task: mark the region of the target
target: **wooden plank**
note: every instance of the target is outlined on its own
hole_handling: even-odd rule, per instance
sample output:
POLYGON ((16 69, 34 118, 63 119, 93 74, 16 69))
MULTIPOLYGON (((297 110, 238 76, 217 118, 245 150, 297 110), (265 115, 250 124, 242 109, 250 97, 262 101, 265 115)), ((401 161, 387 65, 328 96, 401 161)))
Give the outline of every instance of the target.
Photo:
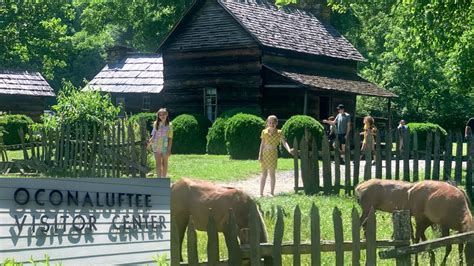
POLYGON ((435 132, 434 144, 433 157, 433 168, 432 179, 435 180, 439 180, 440 178, 440 134, 438 130, 436 131, 435 132))
POLYGON ((340 166, 341 162, 340 161, 341 156, 340 147, 339 149, 340 145, 338 138, 336 136, 335 142, 334 157, 334 182, 332 185, 332 191, 334 194, 338 194, 339 193, 340 181, 341 177, 340 166))
POLYGON ((294 170, 294 190, 296 194, 298 192, 299 184, 299 174, 298 159, 299 153, 298 142, 296 138, 296 136, 293 141, 293 152, 294 170))
POLYGON ((71 160, 70 162, 71 156, 71 152, 73 144, 71 141, 71 138, 72 130, 70 126, 66 126, 64 142, 64 147, 65 145, 63 157, 62 159, 63 161, 63 169, 67 170, 71 165, 71 160))
POLYGON ((216 265, 219 261, 219 247, 218 234, 216 225, 213 214, 213 210, 209 208, 209 214, 208 218, 207 231, 208 240, 207 245, 207 253, 208 261, 209 265, 216 265))
POLYGON ((321 250, 320 243, 321 239, 320 224, 320 219, 319 210, 317 206, 313 203, 311 209, 310 216, 311 214, 311 265, 321 265, 321 250))
POLYGON ((317 167, 315 158, 316 156, 317 159, 318 155, 317 147, 315 139, 312 136, 310 137, 311 141, 311 149, 309 165, 310 175, 310 187, 309 191, 311 195, 313 195, 317 193, 319 189, 319 169, 317 169, 317 167))
POLYGON ((346 195, 350 195, 352 190, 351 183, 351 149, 350 151, 351 143, 351 137, 348 137, 347 139, 345 152, 344 156, 346 161, 344 169, 345 169, 344 180, 345 193, 346 195))
POLYGON ((336 260, 336 265, 340 266, 344 265, 344 259, 343 240, 344 242, 343 236, 342 219, 340 210, 336 207, 333 210, 333 221, 335 238, 336 250, 335 254, 336 260))
MULTIPOLYGON (((126 124, 125 119, 121 119, 122 129, 121 143, 122 143, 120 150, 123 157, 128 158, 126 159, 130 160, 130 155, 127 151, 126 146, 126 124)), ((122 170, 126 172, 128 176, 130 174, 128 170, 128 166, 122 164, 122 170)))
POLYGON ((308 145, 307 139, 303 136, 300 142, 300 148, 301 168, 301 175, 305 194, 309 194, 308 170, 308 166, 309 162, 308 163, 309 158, 309 154, 308 145))
POLYGON ((404 145, 403 154, 403 180, 409 182, 410 180, 410 165, 409 161, 410 155, 410 130, 408 127, 406 131, 405 129, 403 136, 404 140, 403 141, 404 145))
POLYGON ((85 142, 84 137, 84 124, 80 124, 79 129, 79 134, 76 140, 77 143, 78 141, 78 144, 76 152, 78 158, 77 163, 77 171, 80 176, 82 171, 83 171, 83 167, 84 143, 85 142))
POLYGON ((300 247, 301 239, 301 213, 299 205, 297 205, 294 211, 294 215, 293 234, 293 265, 297 266, 301 265, 301 251, 300 247))
POLYGON ((426 136, 426 140, 425 153, 426 151, 425 158, 425 180, 430 180, 431 178, 431 166, 432 148, 432 134, 431 132, 427 132, 426 136))
POLYGON ((111 140, 110 147, 109 151, 111 151, 110 155, 111 161, 110 160, 111 171, 112 177, 118 177, 117 165, 118 165, 116 158, 115 159, 117 152, 117 123, 113 123, 115 124, 111 127, 111 140))
POLYGON ((367 246, 366 253, 366 265, 376 265, 376 251, 377 247, 376 242, 376 221, 375 212, 373 208, 371 208, 371 212, 370 210, 367 220, 366 235, 367 246))
MULTIPOLYGON (((137 158, 136 154, 135 145, 132 143, 135 143, 135 136, 134 138, 135 133, 134 131, 133 124, 130 122, 128 125, 128 137, 129 143, 131 143, 127 150, 131 151, 130 152, 130 160, 133 162, 137 163, 137 158)), ((130 168, 132 178, 134 178, 137 176, 137 172, 135 168, 131 168, 129 165, 129 170, 130 168)))
POLYGON ((261 259, 260 252, 259 243, 260 245, 260 234, 264 232, 260 232, 260 215, 258 212, 256 204, 251 204, 250 212, 249 217, 250 231, 249 242, 251 250, 250 254, 251 256, 250 261, 252 265, 256 265, 260 264, 261 259))
POLYGON ((360 265, 360 229, 360 217, 358 212, 356 208, 354 207, 353 207, 351 216, 352 220, 352 266, 356 266, 360 265))
POLYGON ((399 180, 400 178, 400 159, 401 153, 400 148, 400 130, 396 128, 395 135, 396 148, 395 155, 396 156, 395 163, 395 180, 399 180))
POLYGON ((324 192, 325 194, 329 194, 331 190, 332 186, 331 164, 330 157, 329 144, 328 140, 326 136, 323 136, 322 147, 322 151, 323 171, 323 182, 324 192))
POLYGON ((72 171, 73 176, 77 176, 78 175, 78 171, 77 166, 79 158, 77 158, 81 155, 79 155, 80 151, 79 152, 80 130, 81 130, 79 126, 77 125, 76 124, 75 131, 75 140, 73 143, 71 139, 69 139, 69 143, 71 143, 71 151, 67 153, 72 157, 68 157, 72 159, 70 163, 70 167, 72 171))
POLYGON ((18 131, 18 133, 20 138, 23 154, 24 160, 28 160, 29 158, 27 150, 25 143, 24 132, 22 128, 21 127, 18 131))
POLYGON ((474 161, 474 134, 471 134, 470 138, 468 140, 468 152, 466 175, 465 180, 466 178, 466 192, 470 199, 474 199, 473 186, 473 181, 474 161))
POLYGON ((91 149, 90 145, 89 128, 88 124, 85 124, 84 131, 84 154, 82 164, 83 168, 83 172, 82 175, 88 175, 90 174, 91 166, 93 165, 89 164, 88 165, 90 155, 89 152, 91 149))
POLYGON ((27 133, 29 136, 29 146, 31 153, 31 158, 37 158, 35 148, 34 141, 34 137, 32 133, 30 128, 28 128, 28 132, 27 133))
POLYGON ((41 140, 40 140, 42 144, 41 143, 42 149, 42 155, 40 159, 41 161, 46 162, 47 162, 47 156, 48 150, 47 141, 47 137, 48 137, 46 133, 44 128, 42 128, 41 131, 41 140))
POLYGON ((474 233, 473 231, 467 232, 449 236, 445 237, 438 238, 434 240, 430 240, 408 246, 404 247, 398 247, 393 249, 389 249, 379 252, 379 257, 383 259, 395 258, 401 256, 411 254, 417 254, 423 252, 431 251, 435 249, 449 245, 464 243, 474 241, 474 233))
POLYGON ((313 152, 313 158, 314 172, 315 188, 315 193, 319 193, 321 189, 320 185, 320 177, 319 160, 319 156, 320 150, 319 152, 319 147, 316 141, 314 141, 313 152))
POLYGON ((101 124, 99 129, 98 136, 99 145, 98 150, 97 161, 98 175, 99 177, 103 177, 105 176, 103 167, 104 161, 104 126, 105 125, 101 124))
POLYGON ((371 172, 372 166, 371 164, 372 160, 372 134, 369 132, 365 140, 363 141, 366 141, 366 148, 364 152, 365 159, 364 176, 364 180, 368 180, 372 178, 372 170, 371 172))
POLYGON ((190 215, 189 224, 188 222, 187 231, 187 245, 188 261, 189 265, 198 265, 199 261, 198 253, 197 248, 197 236, 193 220, 192 215, 190 215))
POLYGON ((358 185, 359 181, 360 160, 360 148, 359 150, 360 144, 360 135, 358 134, 354 134, 354 147, 356 147, 354 150, 354 157, 353 164, 354 162, 353 175, 353 188, 354 188, 358 185))
POLYGON ((284 231, 284 225, 283 214, 280 206, 278 206, 277 209, 277 218, 274 231, 273 246, 273 252, 272 256, 273 258, 273 262, 275 266, 281 266, 282 264, 282 255, 281 251, 283 239, 284 231))
MULTIPOLYGON (((149 168, 147 166, 147 153, 146 149, 147 137, 145 120, 143 118, 140 122, 140 134, 141 137, 140 142, 141 140, 140 149, 140 165, 145 168, 149 168)), ((146 177, 147 171, 140 171, 140 177, 144 178, 146 177)))
POLYGON ((452 157, 452 132, 449 132, 446 138, 445 149, 444 155, 443 176, 443 180, 445 180, 446 181, 451 179, 452 159, 453 155, 452 157))
POLYGON ((382 160, 381 141, 381 136, 380 132, 379 134, 376 134, 375 156, 375 177, 379 179, 383 178, 382 177, 382 160))
POLYGON ((92 133, 91 146, 90 148, 91 152, 89 161, 90 168, 89 173, 91 176, 95 176, 96 174, 96 167, 97 149, 96 151, 97 143, 97 129, 95 124, 94 124, 92 129, 92 133))
POLYGON ((242 256, 240 247, 239 247, 237 228, 235 215, 232 209, 229 209, 229 217, 230 217, 227 230, 227 234, 225 234, 225 238, 228 251, 229 259, 228 261, 229 265, 241 265, 242 261, 242 256))
POLYGON ((419 178, 419 164, 418 139, 417 133, 416 130, 413 134, 413 182, 418 182, 419 178))
POLYGON ((388 130, 386 134, 386 145, 385 158, 386 164, 385 171, 386 169, 385 178, 388 179, 392 179, 392 134, 390 130, 388 130))
POLYGON ((462 137, 461 133, 459 133, 456 135, 457 139, 456 143, 457 143, 455 159, 455 180, 457 184, 461 184, 462 172, 462 146, 463 142, 462 141, 462 137))

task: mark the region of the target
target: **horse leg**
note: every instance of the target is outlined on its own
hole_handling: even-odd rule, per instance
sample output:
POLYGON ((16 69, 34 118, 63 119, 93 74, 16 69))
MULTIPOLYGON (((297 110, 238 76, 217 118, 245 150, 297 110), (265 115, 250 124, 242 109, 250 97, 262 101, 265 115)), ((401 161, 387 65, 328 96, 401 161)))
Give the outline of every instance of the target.
MULTIPOLYGON (((450 253, 452 249, 452 245, 447 245, 445 255, 441 264, 442 265, 446 265, 447 258, 450 253)), ((441 231, 442 237, 450 236, 449 235, 449 228, 445 226, 441 226, 441 231)))
MULTIPOLYGON (((425 241, 427 240, 425 233, 425 231, 430 225, 430 221, 423 216, 421 217, 415 217, 416 224, 414 244, 419 243, 420 240, 425 241)), ((434 253, 433 255, 431 251, 430 253, 430 265, 434 265, 434 253)), ((418 254, 415 254, 415 265, 418 265, 418 254)))
POLYGON ((189 222, 189 216, 185 215, 183 219, 175 219, 178 221, 174 224, 176 224, 178 230, 179 250, 180 257, 180 261, 183 261, 182 250, 182 246, 186 229, 187 226, 189 222))

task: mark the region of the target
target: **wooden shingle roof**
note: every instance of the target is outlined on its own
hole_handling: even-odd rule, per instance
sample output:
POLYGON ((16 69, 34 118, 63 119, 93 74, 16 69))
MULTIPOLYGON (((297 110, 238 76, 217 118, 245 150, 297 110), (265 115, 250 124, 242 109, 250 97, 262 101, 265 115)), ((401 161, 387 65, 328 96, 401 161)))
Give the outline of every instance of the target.
POLYGON ((393 93, 381 88, 356 75, 338 74, 334 72, 311 71, 292 68, 284 68, 276 66, 263 65, 268 69, 299 84, 303 85, 303 86, 320 90, 329 90, 350 93, 361 95, 383 97, 389 98, 398 96, 393 93))
POLYGON ((49 97, 54 97, 55 95, 54 90, 43 77, 40 73, 36 72, 19 71, 7 70, 0 70, 0 95, 21 95, 49 97))
POLYGON ((163 88, 163 63, 162 56, 158 54, 154 54, 132 53, 115 63, 109 64, 104 67, 88 84, 83 90, 100 90, 105 92, 120 93, 160 93, 163 88))
POLYGON ((323 23, 311 13, 300 9, 285 7, 280 9, 273 4, 267 3, 264 1, 245 1, 241 2, 234 0, 217 0, 221 5, 237 19, 239 23, 259 41, 264 46, 311 54, 338 58, 359 61, 365 61, 364 57, 341 35, 330 25, 323 23))

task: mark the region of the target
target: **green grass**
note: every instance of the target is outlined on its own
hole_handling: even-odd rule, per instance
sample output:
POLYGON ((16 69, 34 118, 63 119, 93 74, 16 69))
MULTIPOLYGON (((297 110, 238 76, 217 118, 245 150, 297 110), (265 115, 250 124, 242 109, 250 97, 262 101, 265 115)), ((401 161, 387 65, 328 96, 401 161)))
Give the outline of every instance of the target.
MULTIPOLYGON (((260 173, 260 163, 256 160, 232 160, 226 155, 171 155, 169 162, 169 172, 168 174, 173 182, 182 177, 189 177, 214 181, 220 181, 241 180, 260 173)), ((278 170, 293 170, 293 160, 280 158, 278 162, 278 170)), ((155 173, 155 167, 154 162, 151 164, 153 168, 150 172, 155 173)))
MULTIPOLYGON (((257 199, 261 207, 269 236, 269 242, 273 242, 274 229, 276 222, 276 209, 278 205, 282 208, 284 215, 284 226, 283 243, 293 243, 293 213, 296 205, 299 205, 301 212, 301 241, 310 243, 310 208, 314 202, 319 209, 320 216, 321 240, 334 240, 334 228, 332 216, 335 206, 342 212, 344 241, 350 241, 352 237, 351 212, 354 207, 361 213, 360 208, 355 199, 349 196, 310 196, 291 194, 281 195, 271 198, 261 198, 257 199)), ((393 228, 391 218, 391 214, 381 212, 377 212, 376 217, 376 234, 378 240, 387 239, 391 239, 393 228)), ((205 232, 198 232, 198 252, 200 261, 207 260, 207 236, 205 232)), ((322 252, 321 265, 335 265, 335 252, 322 252)), ((458 253, 457 246, 454 246, 452 251, 447 261, 447 265, 457 265, 458 253)), ((219 248, 221 260, 227 258, 227 251, 222 234, 219 234, 219 240, 220 246, 219 248)), ((428 239, 432 239, 440 237, 440 233, 429 228, 426 232, 428 239)), ((435 251, 437 265, 441 262, 444 255, 444 247, 435 251)), ((395 260, 391 259, 387 260, 383 260, 377 257, 377 265, 395 265, 395 260)), ((419 263, 424 264, 429 265, 429 257, 427 253, 423 253, 419 255, 419 263)), ((282 265, 292 265, 292 255, 283 255, 282 265)), ((350 265, 352 259, 351 252, 345 252, 344 261, 344 265, 350 265)), ((301 260, 301 265, 310 265, 310 255, 302 255, 301 260)), ((361 250, 361 264, 365 264, 365 250, 361 250)), ((185 251, 186 249, 187 242, 186 237, 183 245, 185 251)), ((184 250, 183 254, 185 261, 188 256, 184 250)), ((364 238, 362 229, 360 233, 362 239, 364 238)), ((412 263, 414 263, 414 257, 412 257, 412 263)))

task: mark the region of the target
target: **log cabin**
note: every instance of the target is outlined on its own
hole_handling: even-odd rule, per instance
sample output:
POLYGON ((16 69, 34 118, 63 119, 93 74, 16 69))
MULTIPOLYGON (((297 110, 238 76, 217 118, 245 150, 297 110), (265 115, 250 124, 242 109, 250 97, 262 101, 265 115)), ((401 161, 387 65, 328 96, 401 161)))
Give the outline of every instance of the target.
POLYGON ((31 117, 34 121, 38 122, 46 107, 47 103, 47 99, 56 96, 53 89, 40 73, 16 70, 0 70, 0 112, 4 113, 19 114, 23 114, 31 117))

